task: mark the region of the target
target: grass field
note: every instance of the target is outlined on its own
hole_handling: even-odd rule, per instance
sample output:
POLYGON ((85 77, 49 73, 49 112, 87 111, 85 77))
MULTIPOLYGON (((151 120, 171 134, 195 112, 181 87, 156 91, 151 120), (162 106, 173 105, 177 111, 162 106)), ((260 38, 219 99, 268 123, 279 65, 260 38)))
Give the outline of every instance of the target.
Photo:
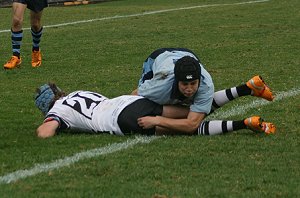
MULTIPOLYGON (((44 10, 43 23, 45 27, 41 45, 43 53, 43 66, 34 70, 30 64, 31 36, 29 30, 24 28, 23 44, 21 49, 23 61, 21 68, 9 71, 1 70, 0 78, 0 197, 300 197, 300 149, 299 145, 300 119, 300 56, 299 0, 282 1, 278 0, 263 1, 213 0, 124 0, 91 5, 68 7, 50 7, 44 10), (110 97, 129 93, 136 87, 141 71, 142 62, 155 49, 161 47, 183 47, 190 48, 199 55, 204 65, 213 77, 216 90, 232 87, 241 84, 257 74, 262 75, 278 97, 274 102, 265 102, 258 98, 250 97, 238 98, 207 119, 240 119, 257 114, 277 125, 277 133, 271 136, 257 135, 248 130, 244 130, 226 135, 207 137, 148 137, 132 136, 120 137, 107 135, 63 134, 44 140, 38 139, 35 135, 35 129, 41 124, 43 117, 35 107, 33 100, 35 88, 49 81, 55 82, 66 91, 70 92, 78 89, 96 91, 110 97)), ((10 32, 11 8, 1 8, 0 13, 0 62, 4 64, 11 55, 10 32)), ((29 27, 29 13, 27 10, 24 24, 25 28, 29 27)))

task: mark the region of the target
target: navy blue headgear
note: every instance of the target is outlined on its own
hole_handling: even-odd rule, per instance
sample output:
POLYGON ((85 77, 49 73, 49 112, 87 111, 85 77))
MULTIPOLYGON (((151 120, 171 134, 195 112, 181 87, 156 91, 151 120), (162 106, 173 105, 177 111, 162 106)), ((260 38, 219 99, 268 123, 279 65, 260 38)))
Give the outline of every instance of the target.
POLYGON ((192 81, 198 79, 200 79, 201 72, 201 68, 199 63, 195 58, 188 56, 184 56, 175 63, 174 71, 175 79, 178 81, 192 81))

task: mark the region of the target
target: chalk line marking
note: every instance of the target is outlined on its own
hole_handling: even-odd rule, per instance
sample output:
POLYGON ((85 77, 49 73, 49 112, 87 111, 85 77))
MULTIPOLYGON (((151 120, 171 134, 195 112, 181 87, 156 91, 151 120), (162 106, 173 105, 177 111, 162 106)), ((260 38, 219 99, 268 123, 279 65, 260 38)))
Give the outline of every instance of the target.
POLYGON ((19 170, 0 177, 0 184, 3 183, 10 184, 8 183, 14 182, 20 179, 22 179, 41 173, 68 166, 77 162, 84 159, 87 159, 103 155, 105 155, 126 149, 132 147, 137 144, 142 144, 149 143, 154 140, 160 138, 159 136, 136 136, 135 139, 131 139, 126 141, 122 143, 116 143, 103 147, 85 151, 83 152, 77 153, 72 156, 61 159, 56 160, 50 163, 46 163, 36 164, 32 168, 23 170, 19 170))
MULTIPOLYGON (((84 23, 89 23, 99 21, 110 20, 117 19, 134 17, 141 16, 151 15, 169 12, 185 10, 189 10, 193 9, 211 7, 230 6, 239 5, 252 4, 257 3, 261 3, 271 1, 269 0, 259 0, 255 1, 251 1, 235 3, 216 4, 198 5, 199 6, 184 7, 178 8, 168 9, 153 11, 146 12, 134 14, 124 15, 118 15, 109 17, 97 18, 93 19, 76 21, 72 22, 57 24, 52 25, 48 25, 42 26, 45 28, 50 28, 66 26, 70 25, 74 25, 84 23)), ((0 30, 0 33, 10 32, 11 30, 9 29, 7 30, 0 30)), ((23 30, 30 30, 30 28, 23 28, 23 30)))
MULTIPOLYGON (((132 147, 137 144, 142 143, 140 144, 149 143, 156 139, 160 138, 160 136, 136 136, 135 139, 131 139, 126 141, 122 143, 116 143, 103 147, 85 151, 75 154, 72 156, 61 159, 56 160, 50 163, 45 163, 37 164, 32 168, 23 170, 19 170, 5 175, 0 177, 0 184, 8 184, 27 177, 35 175, 41 173, 68 166, 77 162, 84 159, 87 159, 103 155, 105 155, 119 151, 132 147)), ((237 115, 241 115, 251 108, 255 108, 271 104, 272 102, 265 102, 262 100, 256 100, 246 105, 238 105, 231 108, 230 110, 222 112, 218 112, 214 117, 218 117, 218 119, 237 115)), ((286 92, 280 92, 276 95, 275 102, 280 101, 286 98, 292 97, 300 94, 300 89, 293 89, 286 92)))
POLYGON ((262 99, 258 99, 251 102, 245 105, 246 104, 240 105, 235 105, 230 109, 226 111, 218 111, 218 110, 212 114, 208 117, 209 120, 216 119, 222 119, 227 118, 233 116, 240 115, 244 114, 251 109, 256 108, 267 105, 269 105, 275 102, 280 101, 286 98, 292 97, 300 94, 300 89, 292 89, 292 90, 285 92, 280 92, 276 93, 274 101, 272 102, 267 101, 262 99))

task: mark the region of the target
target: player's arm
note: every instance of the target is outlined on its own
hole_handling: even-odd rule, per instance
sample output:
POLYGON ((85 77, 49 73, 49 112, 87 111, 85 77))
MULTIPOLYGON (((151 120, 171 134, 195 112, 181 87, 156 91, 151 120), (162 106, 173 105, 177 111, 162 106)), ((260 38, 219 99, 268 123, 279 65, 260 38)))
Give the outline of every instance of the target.
POLYGON ((37 128, 36 132, 38 137, 43 138, 48 138, 54 136, 56 134, 56 130, 57 130, 59 126, 59 122, 57 120, 53 119, 52 120, 44 122, 44 123, 37 128))
POLYGON ((138 89, 136 89, 132 91, 131 95, 138 95, 138 89))
POLYGON ((143 117, 138 119, 138 124, 145 129, 155 127, 161 127, 166 135, 169 134, 173 134, 179 132, 181 132, 187 134, 191 134, 195 133, 201 122, 202 122, 206 115, 205 113, 191 112, 189 112, 187 118, 181 119, 177 119, 169 118, 161 116, 149 116, 143 117))

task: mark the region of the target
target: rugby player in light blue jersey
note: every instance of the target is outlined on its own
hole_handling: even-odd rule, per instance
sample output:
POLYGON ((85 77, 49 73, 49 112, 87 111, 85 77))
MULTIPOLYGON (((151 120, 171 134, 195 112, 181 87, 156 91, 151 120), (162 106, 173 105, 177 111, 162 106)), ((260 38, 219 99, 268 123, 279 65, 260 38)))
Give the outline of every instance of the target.
MULTIPOLYGON (((219 134, 234 130, 246 124, 247 126, 251 125, 249 119, 246 119, 242 122, 212 121, 204 121, 205 117, 216 109, 222 106, 228 102, 238 97, 242 96, 251 95, 263 98, 270 101, 274 99, 272 93, 260 76, 255 76, 246 83, 239 86, 214 92, 214 84, 211 76, 204 67, 195 53, 188 49, 184 48, 162 48, 156 50, 148 56, 143 64, 143 72, 138 84, 138 88, 131 93, 134 95, 140 95, 162 105, 178 105, 186 107, 184 116, 182 116, 183 109, 178 115, 174 115, 170 118, 159 116, 147 116, 138 119, 139 125, 144 128, 159 127, 164 128, 168 131, 172 132, 176 132, 180 131, 184 133, 192 134, 196 132, 203 134, 219 134), (180 119, 172 119, 175 117, 180 119)), ((259 125, 260 121, 257 115, 255 123, 259 125)))

